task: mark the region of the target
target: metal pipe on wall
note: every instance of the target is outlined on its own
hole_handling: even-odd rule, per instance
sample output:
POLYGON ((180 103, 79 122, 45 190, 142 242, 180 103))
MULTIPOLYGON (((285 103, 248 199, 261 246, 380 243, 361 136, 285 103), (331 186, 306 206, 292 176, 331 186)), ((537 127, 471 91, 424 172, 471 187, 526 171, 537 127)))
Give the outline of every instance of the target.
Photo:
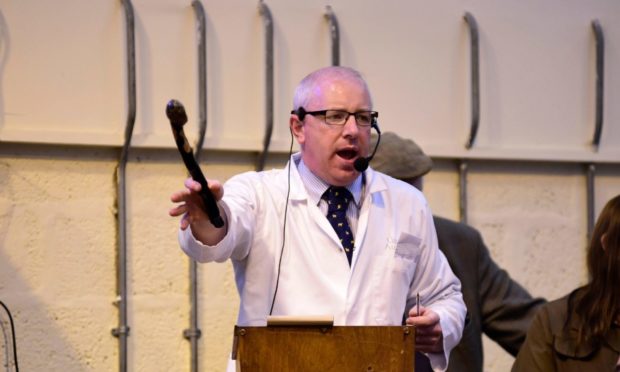
MULTIPOLYGON (((595 51, 596 55, 595 60, 596 70, 595 93, 595 128, 592 140, 592 146, 594 151, 598 151, 603 127, 603 109, 604 87, 604 37, 602 28, 598 20, 594 19, 591 24, 595 40, 595 51)), ((587 220, 587 242, 591 239, 595 221, 595 212, 594 208, 595 198, 595 185, 596 165, 592 163, 586 166, 586 180, 587 220)))
MULTIPOLYGON (((470 36, 470 45, 471 97, 471 117, 470 132, 465 146, 468 150, 472 148, 478 132, 480 115, 480 87, 479 64, 479 34, 477 21, 471 13, 466 12, 464 18, 469 28, 470 36)), ((467 223, 467 187, 468 163, 466 159, 461 159, 459 163, 459 218, 462 223, 467 223)))
POLYGON ((271 139, 273 128, 274 114, 273 110, 274 102, 274 84, 273 31, 273 21, 270 9, 263 1, 259 1, 259 11, 264 20, 265 34, 265 74, 266 94, 265 98, 266 124, 263 142, 263 151, 259 154, 255 170, 260 171, 264 169, 266 159, 271 139))
POLYGON ((459 220, 463 223, 467 223, 467 183, 468 161, 461 159, 458 165, 459 169, 459 220))
POLYGON ((126 185, 125 174, 129 148, 136 116, 136 91, 135 58, 134 13, 132 4, 130 0, 121 0, 125 9, 126 23, 127 82, 128 111, 124 139, 116 174, 117 180, 117 211, 118 241, 117 264, 117 288, 118 296, 116 301, 119 309, 119 326, 111 331, 119 340, 119 370, 123 372, 127 371, 127 339, 129 335, 130 328, 127 321, 127 258, 126 235, 126 185))
POLYGON ((326 9, 325 18, 328 20, 330 31, 331 48, 332 66, 340 66, 340 39, 339 26, 337 18, 331 6, 327 4, 326 9))
POLYGON ((596 58, 596 72, 595 95, 595 129, 592 142, 595 151, 598 151, 603 125, 603 109, 604 87, 604 55, 605 51, 604 44, 604 37, 601 25, 598 20, 592 20, 592 27, 595 38, 596 58))
POLYGON ((587 241, 589 241, 592 235, 594 224, 595 216, 594 218, 595 186, 595 177, 596 169, 595 164, 589 164, 586 168, 586 184, 587 206, 587 241))
MULTIPOLYGON (((192 5, 195 12, 198 27, 197 31, 198 41, 198 74, 199 94, 198 98, 199 114, 199 132, 197 142, 194 149, 194 157, 198 163, 206 132, 207 118, 206 71, 206 20, 204 8, 199 0, 193 0, 192 5)), ((190 290, 190 321, 189 328, 183 331, 183 336, 190 341, 190 370, 193 372, 198 372, 199 360, 198 340, 201 336, 201 332, 198 322, 198 271, 196 261, 190 258, 189 261, 190 265, 189 269, 190 279, 189 292, 190 290)))
POLYGON ((471 74, 471 121, 469 137, 465 147, 468 149, 472 148, 476 138, 479 126, 480 112, 480 91, 479 60, 479 34, 477 21, 471 13, 465 12, 464 19, 469 27, 470 35, 470 54, 471 62, 470 66, 471 74))
POLYGON ((197 51, 198 55, 198 81, 199 87, 198 91, 199 123, 199 132, 194 151, 196 161, 199 162, 201 150, 203 146, 207 125, 207 95, 206 86, 207 82, 206 77, 206 17, 203 5, 199 0, 192 0, 192 6, 195 12, 196 18, 198 25, 197 31, 198 45, 197 51))

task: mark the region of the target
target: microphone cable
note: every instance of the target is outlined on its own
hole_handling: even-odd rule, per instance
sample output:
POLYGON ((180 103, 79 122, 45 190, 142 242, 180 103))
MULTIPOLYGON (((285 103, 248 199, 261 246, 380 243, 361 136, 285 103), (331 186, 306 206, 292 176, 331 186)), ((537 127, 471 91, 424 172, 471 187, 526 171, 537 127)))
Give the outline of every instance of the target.
POLYGON ((287 178, 287 189, 286 202, 285 206, 283 227, 282 244, 278 263, 276 283, 269 313, 269 316, 271 316, 273 311, 274 306, 279 284, 280 273, 283 254, 286 238, 286 230, 287 214, 289 201, 290 191, 290 187, 291 167, 294 165, 292 159, 293 135, 291 129, 291 139, 289 151, 289 162, 287 178))
MULTIPOLYGON (((282 243, 278 264, 277 273, 276 284, 270 308, 269 315, 271 316, 272 314, 279 285, 279 281, 284 248, 286 239, 286 228, 288 205, 289 204, 291 167, 294 165, 291 158, 292 154, 293 140, 293 135, 291 129, 291 139, 289 151, 289 162, 287 178, 287 192, 284 216, 282 243)), ((368 164, 375 154, 379 145, 381 134, 378 124, 375 119, 372 126, 378 133, 378 140, 372 153, 368 158, 364 158, 365 162, 362 170, 357 169, 364 177, 364 172, 368 166, 368 164)))
MULTIPOLYGON (((0 300, 0 304, 5 310, 8 315, 12 334, 13 352, 14 363, 16 372, 19 372, 18 361, 17 357, 16 336, 15 332, 14 323, 11 313, 7 306, 1 301, 0 300)), ((8 360, 7 362, 7 367, 8 365, 8 360)))

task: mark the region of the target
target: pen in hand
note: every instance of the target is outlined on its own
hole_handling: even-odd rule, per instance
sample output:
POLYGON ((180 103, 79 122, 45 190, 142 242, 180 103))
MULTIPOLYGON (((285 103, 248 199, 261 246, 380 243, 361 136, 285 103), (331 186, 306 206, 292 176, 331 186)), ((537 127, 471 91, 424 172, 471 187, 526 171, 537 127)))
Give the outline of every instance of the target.
POLYGON ((416 306, 417 316, 420 316, 420 297, 418 292, 416 295, 416 306))

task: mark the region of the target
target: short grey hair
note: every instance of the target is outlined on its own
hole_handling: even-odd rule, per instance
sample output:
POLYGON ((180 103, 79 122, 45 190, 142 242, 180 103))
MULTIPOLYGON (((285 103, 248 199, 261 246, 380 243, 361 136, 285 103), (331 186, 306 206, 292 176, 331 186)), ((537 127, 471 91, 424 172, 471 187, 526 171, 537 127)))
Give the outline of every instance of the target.
POLYGON ((350 67, 336 66, 329 66, 314 71, 309 74, 300 81, 294 92, 293 103, 293 110, 296 110, 301 107, 306 107, 311 99, 315 96, 314 92, 318 84, 327 79, 340 80, 357 80, 363 87, 370 97, 372 107, 372 98, 366 82, 360 72, 350 67))

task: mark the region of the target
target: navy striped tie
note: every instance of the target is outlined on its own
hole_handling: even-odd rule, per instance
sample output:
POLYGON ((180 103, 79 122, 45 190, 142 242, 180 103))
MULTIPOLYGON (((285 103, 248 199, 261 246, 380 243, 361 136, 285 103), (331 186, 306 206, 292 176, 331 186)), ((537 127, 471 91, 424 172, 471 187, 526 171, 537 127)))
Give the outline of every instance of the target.
POLYGON ((350 265, 354 246, 354 238, 346 217, 349 201, 353 199, 351 193, 344 187, 335 187, 331 186, 323 195, 322 198, 327 201, 328 207, 327 218, 337 234, 339 238, 347 257, 350 265))

